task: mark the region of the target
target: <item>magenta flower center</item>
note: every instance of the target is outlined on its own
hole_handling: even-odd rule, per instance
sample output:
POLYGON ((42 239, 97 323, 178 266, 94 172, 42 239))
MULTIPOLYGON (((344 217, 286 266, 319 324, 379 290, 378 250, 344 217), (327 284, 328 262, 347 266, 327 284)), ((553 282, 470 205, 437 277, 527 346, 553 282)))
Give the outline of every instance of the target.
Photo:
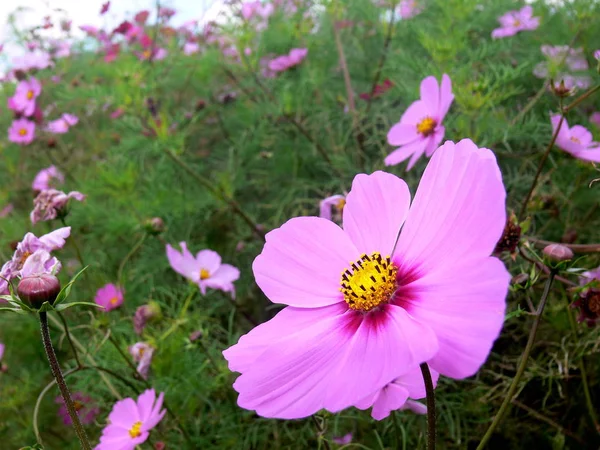
POLYGON ((375 252, 370 255, 363 254, 359 260, 350 264, 351 268, 347 269, 342 273, 340 289, 344 296, 344 299, 351 309, 361 311, 369 311, 384 303, 389 302, 397 289, 397 277, 398 269, 396 265, 392 263, 389 256, 383 258, 380 253, 375 252))
POLYGON ((27 135, 27 130, 23 128, 19 129, 18 133, 20 136, 24 136, 27 135))
POLYGON ((200 279, 203 280, 210 278, 210 274, 209 271, 203 268, 200 271, 200 279))
POLYGON ((428 116, 423 119, 417 124, 417 132, 425 137, 427 137, 434 133, 437 124, 436 120, 428 116))
POLYGON ((134 439, 142 435, 141 430, 142 422, 140 421, 136 421, 138 422, 135 422, 129 432, 130 437, 134 439))

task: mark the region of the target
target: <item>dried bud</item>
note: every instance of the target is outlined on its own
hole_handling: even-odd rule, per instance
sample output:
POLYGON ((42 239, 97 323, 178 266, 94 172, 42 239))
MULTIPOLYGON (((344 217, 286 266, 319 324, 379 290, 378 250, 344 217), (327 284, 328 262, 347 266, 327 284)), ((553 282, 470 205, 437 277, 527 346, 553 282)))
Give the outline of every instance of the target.
POLYGON ((197 340, 202 338, 203 337, 203 333, 201 330, 197 330, 199 331, 192 332, 189 337, 189 340, 192 342, 197 341, 197 340))
POLYGON ((57 140, 55 138, 51 137, 52 138, 48 138, 47 143, 47 147, 50 148, 55 148, 57 144, 57 140))
POLYGON ((41 274, 39 275, 34 275, 23 278, 18 285, 17 292, 20 298, 28 303, 33 307, 38 308, 45 302, 49 302, 51 304, 55 301, 61 289, 60 283, 57 277, 47 274, 41 274))
POLYGON ((521 228, 514 217, 510 216, 507 220, 502 236, 496 245, 493 253, 498 253, 507 252, 514 253, 519 243, 521 235, 521 228))
POLYGON ((138 307, 133 318, 133 323, 136 334, 141 335, 147 323, 147 322, 157 320, 162 316, 161 312, 160 307, 156 302, 149 302, 149 304, 138 307))
POLYGON ((570 244, 574 243, 577 239, 578 235, 577 231, 573 228, 568 228, 564 233, 561 239, 562 244, 563 243, 570 244))
POLYGON ((159 217, 155 217, 145 221, 144 226, 147 233, 153 235, 157 235, 165 231, 165 225, 163 220, 159 217))
POLYGON ((166 448, 166 444, 164 442, 160 441, 159 441, 154 444, 154 449, 157 450, 165 450, 166 448))
POLYGON ((572 259, 574 255, 573 251, 569 248, 563 245, 559 244, 550 244, 543 249, 543 252, 550 260, 558 262, 570 260, 572 259))
POLYGON ((195 109, 197 112, 202 110, 206 107, 206 103, 205 100, 201 99, 196 102, 195 109))
POLYGON ((576 89, 575 87, 570 87, 565 84, 564 80, 562 80, 557 84, 552 80, 550 86, 553 93, 558 97, 563 98, 571 96, 575 93, 576 89))

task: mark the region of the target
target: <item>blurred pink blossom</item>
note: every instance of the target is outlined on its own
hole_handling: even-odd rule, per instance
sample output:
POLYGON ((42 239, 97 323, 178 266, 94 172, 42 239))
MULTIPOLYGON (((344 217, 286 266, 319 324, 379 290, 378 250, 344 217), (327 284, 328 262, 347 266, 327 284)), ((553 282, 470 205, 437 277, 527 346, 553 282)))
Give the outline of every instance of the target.
POLYGON ((597 126, 598 127, 600 127, 600 112, 595 112, 591 114, 589 118, 590 122, 597 126))
POLYGON ((137 364, 138 362, 137 371, 143 379, 147 379, 153 356, 154 350, 152 346, 147 343, 139 342, 129 347, 129 352, 133 358, 137 364))
MULTIPOLYGON (((556 145, 563 150, 569 153, 573 156, 584 161, 600 162, 600 143, 593 141, 592 133, 584 127, 580 125, 576 125, 570 128, 565 118, 556 139, 556 145)), ((561 116, 558 114, 551 116, 553 132, 557 129, 561 116)))
POLYGON ((47 221, 52 220, 65 213, 70 199, 74 199, 78 201, 83 201, 86 196, 80 192, 72 191, 67 194, 61 191, 54 189, 49 189, 40 192, 34 200, 34 208, 30 214, 31 223, 35 224, 41 221, 47 221))
MULTIPOLYGON (((80 420, 83 425, 88 425, 93 423, 100 410, 95 401, 90 397, 81 392, 75 392, 71 395, 75 409, 80 420)), ((62 396, 57 396, 54 402, 60 405, 58 413, 65 425, 70 426, 72 425, 72 421, 70 417, 62 396)))
POLYGON ((64 175, 53 165, 41 170, 35 177, 32 184, 32 189, 35 191, 41 191, 50 189, 56 187, 56 184, 60 184, 64 183, 64 175))
POLYGON ((14 95, 11 99, 12 106, 11 109, 23 113, 26 117, 32 116, 35 110, 37 97, 41 94, 42 88, 41 83, 36 79, 32 77, 30 79, 21 81, 17 86, 14 95))
POLYGON ((539 17, 533 17, 533 11, 532 6, 528 5, 519 10, 510 11, 498 18, 498 20, 502 26, 492 31, 492 38, 497 39, 512 36, 522 31, 538 29, 539 23, 539 17))
POLYGON ((105 14, 109 11, 110 5, 110 1, 105 2, 107 3, 102 4, 100 12, 100 15, 104 15, 105 14))
POLYGON ((308 53, 308 49, 304 48, 295 48, 290 51, 288 55, 279 56, 271 60, 268 64, 268 68, 274 72, 282 72, 287 70, 299 64, 304 60, 308 53))
POLYGON ((94 300, 96 304, 103 307, 103 312, 109 312, 119 307, 123 304, 124 300, 123 290, 117 286, 113 284, 107 284, 101 288, 97 290, 94 300))
POLYGON ((198 52, 200 48, 198 43, 196 42, 191 42, 189 41, 184 44, 183 49, 184 54, 189 56, 198 52))
POLYGON ((8 216, 14 209, 14 205, 11 203, 10 203, 6 205, 0 210, 0 218, 3 218, 8 216))
POLYGON ((70 128, 78 123, 79 119, 74 115, 64 113, 60 119, 55 120, 48 123, 46 130, 52 133, 57 134, 63 134, 69 131, 70 128))
POLYGON ((28 145, 34 140, 35 136, 35 123, 23 118, 13 121, 8 131, 8 137, 11 142, 22 145, 28 145))
POLYGON ((324 218, 328 220, 332 220, 332 209, 335 209, 336 216, 340 219, 344 207, 346 202, 346 195, 337 195, 330 196, 320 201, 320 210, 319 217, 324 218))
POLYGON ((119 107, 110 114, 110 118, 113 119, 117 119, 122 116, 125 112, 125 110, 124 109, 119 107))

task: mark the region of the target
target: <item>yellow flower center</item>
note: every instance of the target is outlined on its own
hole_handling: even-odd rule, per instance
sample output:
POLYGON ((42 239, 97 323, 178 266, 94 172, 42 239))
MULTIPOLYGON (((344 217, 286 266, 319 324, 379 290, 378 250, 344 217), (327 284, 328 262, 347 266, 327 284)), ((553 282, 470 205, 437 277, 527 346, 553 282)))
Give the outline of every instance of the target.
POLYGON ((516 19, 515 19, 513 23, 513 26, 516 27, 521 26, 521 24, 520 20, 516 19))
POLYGON ((24 264, 29 257, 32 253, 28 251, 27 251, 23 253, 19 259, 17 264, 18 270, 21 270, 23 268, 24 264))
POLYGON ((369 311, 390 300, 397 289, 397 276, 398 268, 391 262, 390 257, 382 258, 381 253, 375 252, 370 255, 363 254, 359 260, 350 264, 351 268, 344 271, 341 278, 341 291, 344 295, 344 299, 351 309, 362 311, 369 311))
POLYGON ((149 59, 152 55, 152 51, 151 49, 147 49, 143 51, 143 55, 145 59, 149 59))
POLYGON ((27 130, 23 128, 19 129, 18 133, 20 136, 24 136, 27 135, 27 130))
POLYGON ((570 139, 572 142, 579 144, 581 144, 581 142, 577 137, 571 136, 570 139))
POLYGON ((119 300, 119 298, 115 296, 116 297, 112 297, 109 301, 110 304, 113 305, 117 304, 119 300))
POLYGON ((421 134, 425 137, 430 136, 434 132, 436 125, 437 127, 437 122, 432 118, 428 116, 423 119, 417 124, 417 132, 421 134))
POLYGON ((78 401, 74 401, 73 404, 74 408, 76 411, 80 411, 84 406, 84 404, 78 401))
POLYGON ((339 199, 335 206, 337 210, 341 212, 343 209, 346 203, 346 199, 342 198, 340 199, 339 199))
POLYGON ((202 268, 200 272, 200 279, 203 280, 210 278, 210 274, 209 271, 203 268, 202 268))
POLYGON ((129 429, 129 434, 132 439, 139 437, 142 434, 141 431, 142 422, 140 421, 136 422, 135 422, 130 430, 129 429))
POLYGON ((34 96, 34 92, 31 90, 29 90, 26 95, 26 96, 28 100, 32 100, 34 96))

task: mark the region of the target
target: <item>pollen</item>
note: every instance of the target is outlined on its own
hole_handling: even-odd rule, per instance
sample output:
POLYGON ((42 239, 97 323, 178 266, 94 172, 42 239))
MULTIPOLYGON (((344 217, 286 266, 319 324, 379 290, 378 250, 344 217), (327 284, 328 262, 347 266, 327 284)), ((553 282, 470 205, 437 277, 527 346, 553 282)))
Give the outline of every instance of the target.
POLYGON ((117 304, 119 300, 116 296, 114 297, 112 297, 109 301, 110 304, 113 305, 117 304))
POLYGON ((397 275, 398 269, 391 261, 389 256, 383 258, 380 253, 375 252, 370 255, 363 254, 360 259, 355 262, 349 263, 351 267, 343 272, 341 278, 341 291, 344 295, 344 299, 351 309, 366 312, 372 310, 380 305, 389 301, 397 290, 397 275))
POLYGON ((572 137, 571 135, 570 140, 573 142, 577 144, 581 144, 581 142, 577 137, 573 136, 572 137))
POLYGON ((27 135, 27 130, 23 128, 19 129, 18 133, 20 136, 24 136, 27 135))
POLYGON ((26 95, 26 96, 28 100, 32 100, 34 97, 34 92, 31 90, 29 90, 26 95))
POLYGON ((436 120, 428 116, 423 119, 417 124, 417 132, 425 137, 427 137, 434 133, 437 124, 436 120))
POLYGON ((346 199, 344 198, 340 199, 338 201, 335 205, 336 209, 341 212, 343 209, 346 203, 346 199))
POLYGON ((200 271, 200 278, 201 280, 205 280, 211 277, 209 271, 203 268, 200 271))
POLYGON ((139 437, 142 433, 141 430, 142 422, 138 421, 133 424, 133 425, 129 431, 129 434, 132 439, 139 437))

